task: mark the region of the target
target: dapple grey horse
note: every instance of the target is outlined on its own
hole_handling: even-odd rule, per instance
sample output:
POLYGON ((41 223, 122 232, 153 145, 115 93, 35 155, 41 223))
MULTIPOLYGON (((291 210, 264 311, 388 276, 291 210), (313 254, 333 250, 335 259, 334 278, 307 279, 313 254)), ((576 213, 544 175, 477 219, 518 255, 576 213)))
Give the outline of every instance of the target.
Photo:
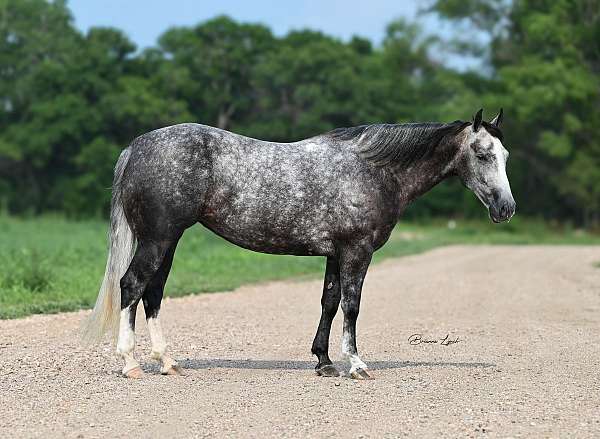
POLYGON ((502 110, 490 123, 483 121, 480 109, 471 122, 395 124, 381 124, 342 128, 295 143, 277 143, 258 140, 200 124, 182 124, 159 129, 139 136, 122 153, 116 165, 111 208, 110 245, 105 275, 93 313, 87 324, 86 334, 89 339, 98 338, 110 328, 118 329, 117 351, 124 361, 123 375, 137 379, 143 373, 133 355, 135 341, 134 328, 137 304, 142 299, 150 334, 153 357, 160 361, 162 374, 178 374, 181 368, 166 352, 166 344, 159 321, 159 312, 164 288, 178 241, 186 229, 198 222, 230 242, 250 250, 267 253, 327 257, 322 298, 322 314, 311 350, 318 359, 316 373, 323 376, 339 376, 328 354, 330 328, 340 302, 344 314, 342 352, 353 378, 366 379, 371 377, 357 350, 356 327, 363 282, 374 252, 386 243, 394 227, 409 204, 447 177, 458 176, 489 210, 493 222, 509 220, 516 210, 505 168, 508 153, 502 144, 501 122, 502 110))

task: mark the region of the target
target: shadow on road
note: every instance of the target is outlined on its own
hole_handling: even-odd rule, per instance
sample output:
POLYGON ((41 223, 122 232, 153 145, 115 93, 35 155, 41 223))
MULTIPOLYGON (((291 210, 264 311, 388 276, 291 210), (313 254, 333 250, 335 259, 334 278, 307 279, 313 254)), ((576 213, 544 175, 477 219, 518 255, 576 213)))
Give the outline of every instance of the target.
MULTIPOLYGON (((179 361, 180 365, 185 369, 233 368, 234 369, 252 369, 275 370, 293 370, 314 369, 316 362, 312 361, 267 360, 239 359, 187 359, 179 361)), ((476 362, 424 362, 402 361, 367 361, 367 364, 371 370, 392 369, 418 367, 481 368, 493 367, 497 365, 492 363, 476 362)), ((345 368, 341 362, 335 362, 336 366, 340 366, 341 370, 345 368)))

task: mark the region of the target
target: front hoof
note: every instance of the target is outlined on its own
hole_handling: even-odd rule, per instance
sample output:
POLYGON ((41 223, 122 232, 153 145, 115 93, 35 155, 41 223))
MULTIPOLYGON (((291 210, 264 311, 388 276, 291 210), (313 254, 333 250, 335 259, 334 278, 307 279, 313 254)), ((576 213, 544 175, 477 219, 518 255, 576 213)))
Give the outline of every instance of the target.
POLYGON ((332 364, 328 364, 323 366, 315 368, 316 373, 318 376, 329 377, 339 377, 340 373, 332 364))
POLYGON ((359 368, 354 371, 350 372, 351 378, 358 380, 370 380, 374 379, 374 377, 368 373, 367 369, 359 368))
POLYGON ((161 374, 163 375, 176 376, 183 376, 184 372, 182 368, 178 365, 173 365, 166 369, 161 369, 161 374))
POLYGON ((131 369, 126 372, 124 372, 124 376, 127 378, 134 379, 139 379, 143 378, 144 374, 144 373, 140 367, 139 366, 131 369))

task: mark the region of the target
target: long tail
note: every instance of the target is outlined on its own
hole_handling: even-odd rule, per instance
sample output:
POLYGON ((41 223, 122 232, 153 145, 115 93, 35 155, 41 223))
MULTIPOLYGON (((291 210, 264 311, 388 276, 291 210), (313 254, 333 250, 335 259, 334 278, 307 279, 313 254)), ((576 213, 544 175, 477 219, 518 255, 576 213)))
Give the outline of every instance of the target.
POLYGON ((111 332, 114 340, 116 336, 119 322, 121 297, 120 288, 120 280, 126 271, 132 259, 135 246, 135 239, 124 213, 121 196, 121 180, 130 155, 130 151, 128 147, 121 153, 115 168, 111 206, 109 238, 109 252, 104 276, 92 314, 83 325, 82 332, 82 337, 85 342, 92 343, 100 341, 106 332, 111 332))

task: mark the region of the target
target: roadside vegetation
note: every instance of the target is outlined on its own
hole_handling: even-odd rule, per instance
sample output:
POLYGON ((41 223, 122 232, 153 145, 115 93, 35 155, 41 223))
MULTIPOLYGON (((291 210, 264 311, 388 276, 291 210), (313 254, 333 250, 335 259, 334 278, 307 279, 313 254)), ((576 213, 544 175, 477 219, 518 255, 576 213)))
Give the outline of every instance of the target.
MULTIPOLYGON (((21 219, 0 215, 0 318, 13 318, 38 313, 49 313, 89 308, 94 303, 106 260, 106 222, 99 220, 73 221, 60 217, 44 216, 33 219, 21 219)), ((166 295, 172 297, 200 293, 231 290, 243 284, 295 277, 320 277, 324 268, 324 258, 264 255, 244 250, 229 243, 200 226, 194 226, 186 232, 177 250, 173 269, 166 288, 166 295)), ((600 244, 600 236, 565 226, 553 227, 541 221, 525 220, 516 217, 509 224, 496 225, 481 221, 434 221, 399 223, 389 242, 375 255, 375 263, 386 258, 415 254, 440 246, 452 244, 600 244)))

